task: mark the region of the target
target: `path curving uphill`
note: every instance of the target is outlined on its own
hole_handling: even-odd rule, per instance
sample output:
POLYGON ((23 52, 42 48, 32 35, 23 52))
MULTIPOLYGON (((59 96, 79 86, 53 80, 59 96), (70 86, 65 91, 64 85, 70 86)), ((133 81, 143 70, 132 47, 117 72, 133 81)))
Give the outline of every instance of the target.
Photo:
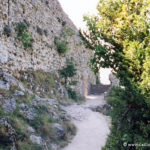
POLYGON ((109 129, 110 125, 110 118, 101 114, 97 112, 92 111, 91 108, 93 108, 97 106, 100 106, 105 104, 104 97, 103 93, 102 95, 96 96, 98 95, 94 95, 88 96, 85 103, 81 105, 75 104, 72 105, 64 108, 67 112, 72 118, 73 123, 76 125, 77 129, 77 134, 68 146, 62 149, 63 150, 101 150, 104 145, 105 145, 107 137, 110 131, 109 129))

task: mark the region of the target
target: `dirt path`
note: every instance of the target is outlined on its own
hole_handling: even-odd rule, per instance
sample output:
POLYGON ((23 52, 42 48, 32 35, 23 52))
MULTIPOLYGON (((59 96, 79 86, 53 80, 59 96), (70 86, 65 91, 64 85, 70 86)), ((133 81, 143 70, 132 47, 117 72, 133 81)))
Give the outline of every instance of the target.
POLYGON ((101 150, 101 148, 105 145, 106 139, 109 133, 110 119, 110 118, 101 114, 97 112, 93 112, 90 108, 98 106, 105 104, 104 97, 105 96, 102 95, 98 96, 88 96, 85 104, 79 105, 75 104, 67 107, 65 109, 68 113, 72 117, 73 121, 77 128, 77 133, 76 135, 69 145, 62 150, 101 150))

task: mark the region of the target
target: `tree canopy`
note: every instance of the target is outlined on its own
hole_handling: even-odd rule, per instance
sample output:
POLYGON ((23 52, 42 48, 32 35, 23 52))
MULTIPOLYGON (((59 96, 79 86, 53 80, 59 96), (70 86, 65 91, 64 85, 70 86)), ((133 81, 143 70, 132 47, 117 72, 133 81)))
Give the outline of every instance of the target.
POLYGON ((90 44, 95 52, 93 57, 90 62, 91 67, 95 73, 98 71, 100 67, 109 67, 113 69, 117 74, 121 81, 129 79, 137 85, 143 88, 143 92, 149 93, 150 87, 150 15, 149 10, 150 12, 150 0, 100 0, 97 7, 98 12, 98 16, 85 16, 84 19, 86 21, 88 28, 88 32, 83 32, 85 38, 90 44))
MULTIPOLYGON (((115 89, 114 92, 110 92, 109 102, 113 108, 111 112, 111 116, 114 117, 112 121, 112 128, 110 137, 107 143, 106 150, 110 149, 113 150, 120 149, 124 149, 123 142, 135 143, 138 142, 146 142, 150 141, 150 74, 150 0, 100 0, 97 6, 98 14, 94 16, 84 16, 84 20, 86 23, 89 31, 82 31, 82 34, 88 46, 94 51, 94 55, 90 61, 90 66, 92 70, 96 73, 101 67, 108 68, 112 68, 114 72, 119 79, 121 84, 126 88, 124 89, 115 89)), ((139 149, 135 148, 131 147, 134 149, 139 149)))

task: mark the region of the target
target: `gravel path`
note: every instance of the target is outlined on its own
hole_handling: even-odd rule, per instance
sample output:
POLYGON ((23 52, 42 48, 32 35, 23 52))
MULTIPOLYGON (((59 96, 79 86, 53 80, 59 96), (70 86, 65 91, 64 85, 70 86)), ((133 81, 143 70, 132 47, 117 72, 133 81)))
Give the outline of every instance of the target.
POLYGON ((92 96, 93 95, 89 96, 88 96, 86 101, 84 104, 80 105, 75 104, 64 108, 72 118, 74 124, 76 125, 77 129, 77 133, 76 135, 69 145, 63 149, 61 150, 101 150, 101 148, 105 145, 107 137, 110 131, 109 132, 110 122, 110 118, 101 114, 97 112, 93 112, 90 108, 98 106, 105 104, 104 97, 103 95, 95 96, 96 95, 92 96))

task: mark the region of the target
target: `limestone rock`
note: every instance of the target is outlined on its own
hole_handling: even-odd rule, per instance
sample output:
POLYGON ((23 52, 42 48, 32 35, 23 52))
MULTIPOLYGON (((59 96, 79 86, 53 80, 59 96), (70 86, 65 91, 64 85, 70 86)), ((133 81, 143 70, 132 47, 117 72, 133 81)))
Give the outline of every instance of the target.
POLYGON ((33 120, 35 118, 36 114, 34 108, 23 107, 26 108, 21 110, 20 109, 21 114, 26 118, 29 120, 33 120))
POLYGON ((17 106, 22 110, 27 110, 28 108, 28 106, 26 104, 22 103, 17 106))
POLYGON ((24 92, 16 90, 14 94, 14 96, 24 96, 24 92))
POLYGON ((26 131, 30 133, 35 133, 35 129, 30 126, 27 126, 26 131))
POLYGON ((30 136, 30 140, 34 143, 41 145, 42 145, 43 141, 42 143, 42 138, 39 136, 37 136, 33 134, 30 136))
POLYGON ((65 133, 65 131, 63 127, 61 127, 63 126, 58 123, 54 123, 52 126, 52 127, 56 132, 58 137, 60 138, 64 137, 65 133))
POLYGON ((56 106, 57 108, 58 102, 54 99, 48 99, 37 97, 36 96, 35 101, 38 103, 42 103, 52 106, 56 106))
POLYGON ((110 105, 108 104, 103 104, 105 105, 94 107, 95 108, 90 108, 94 111, 99 112, 105 115, 107 115, 109 110, 112 109, 110 105))
POLYGON ((3 107, 4 111, 5 112, 9 113, 14 111, 16 108, 16 100, 13 98, 9 98, 11 99, 5 100, 5 101, 2 107, 3 107))
POLYGON ((0 89, 9 90, 10 86, 6 81, 0 80, 0 89))
MULTIPOLYGON (((5 46, 0 46, 0 63, 6 63, 8 60, 8 54, 7 47, 5 46)), ((0 40, 0 42, 1 42, 1 41, 0 40)), ((1 45, 1 44, 0 43, 0 45, 1 45)))
POLYGON ((109 79, 111 83, 111 86, 119 86, 119 81, 113 73, 112 72, 109 76, 109 79))

